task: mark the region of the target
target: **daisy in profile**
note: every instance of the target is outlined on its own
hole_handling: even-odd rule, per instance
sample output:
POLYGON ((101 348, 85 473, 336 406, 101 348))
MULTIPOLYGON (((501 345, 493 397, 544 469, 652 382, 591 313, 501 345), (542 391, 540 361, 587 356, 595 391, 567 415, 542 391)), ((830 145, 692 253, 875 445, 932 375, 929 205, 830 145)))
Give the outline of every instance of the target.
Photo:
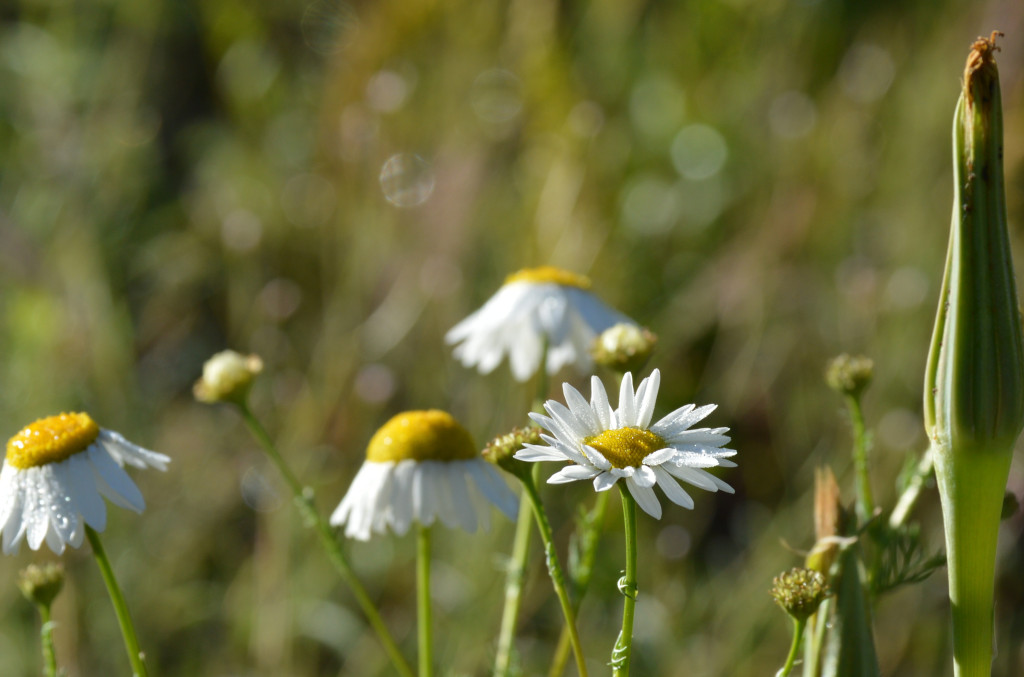
POLYGON ((592 377, 590 402, 571 386, 564 383, 563 392, 568 406, 550 399, 543 405, 549 416, 531 413, 531 418, 551 434, 541 436, 548 446, 529 444, 514 457, 526 461, 558 461, 570 463, 549 478, 551 484, 592 479, 595 491, 609 490, 620 478, 641 509, 656 518, 661 518, 662 508, 653 488, 657 484, 671 501, 685 508, 693 509, 694 501, 678 481, 709 491, 733 491, 729 485, 704 469, 717 466, 735 467, 728 459, 737 452, 722 447, 731 440, 724 434, 728 428, 691 428, 717 407, 687 405, 672 412, 652 425, 651 421, 660 384, 660 372, 656 369, 642 381, 634 394, 632 375, 627 372, 621 382, 618 408, 613 410, 602 382, 597 376, 592 377))
POLYGON ((146 677, 146 665, 128 609, 99 536, 106 526, 106 509, 103 496, 116 505, 141 513, 146 508, 142 494, 123 468, 125 464, 140 468, 151 467, 165 470, 170 457, 141 448, 129 442, 118 433, 100 428, 87 413, 64 413, 35 421, 12 437, 7 443, 5 460, 0 475, 0 526, 4 554, 16 553, 23 538, 32 550, 38 550, 44 541, 54 553, 61 554, 67 545, 78 548, 87 537, 113 603, 133 674, 146 677))
POLYGON ((489 508, 491 503, 512 519, 516 517, 518 502, 514 494, 497 471, 479 453, 469 433, 448 413, 438 410, 400 412, 374 434, 368 446, 366 459, 330 520, 333 526, 345 525, 345 535, 360 540, 368 540, 372 533, 385 533, 388 527, 397 535, 405 534, 413 522, 428 527, 438 520, 450 528, 459 527, 468 532, 474 532, 479 524, 486 529, 489 525, 489 508))
POLYGON ((507 277, 502 287, 479 309, 454 326, 445 336, 446 343, 454 345, 454 355, 465 367, 474 368, 485 374, 494 370, 507 354, 514 377, 521 382, 527 380, 537 371, 547 346, 546 367, 548 374, 554 374, 565 365, 575 363, 584 371, 592 365, 590 348, 596 336, 609 327, 621 323, 636 325, 628 317, 610 308, 589 291, 591 284, 589 278, 549 266, 521 270, 507 277))
POLYGON ((82 544, 87 526, 101 533, 106 527, 106 507, 102 497, 121 507, 141 513, 146 506, 140 491, 122 467, 127 464, 138 468, 153 467, 164 471, 170 457, 134 445, 117 432, 101 429, 87 413, 64 413, 35 421, 7 441, 6 455, 0 475, 0 526, 4 554, 16 553, 22 540, 26 540, 31 550, 38 550, 44 540, 54 553, 61 554, 67 544, 77 548, 82 544))

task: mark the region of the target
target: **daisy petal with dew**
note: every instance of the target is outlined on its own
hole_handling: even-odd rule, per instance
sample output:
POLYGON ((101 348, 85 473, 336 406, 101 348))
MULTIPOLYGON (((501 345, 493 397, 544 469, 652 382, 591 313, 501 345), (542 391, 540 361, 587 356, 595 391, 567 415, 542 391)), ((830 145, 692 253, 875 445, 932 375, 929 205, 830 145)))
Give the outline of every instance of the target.
POLYGON ((502 287, 479 309, 454 326, 445 336, 446 343, 456 346, 452 354, 465 366, 486 374, 494 370, 507 355, 513 375, 518 381, 526 381, 537 371, 547 344, 546 371, 554 374, 567 364, 576 364, 585 371, 593 364, 590 349, 598 334, 617 324, 637 326, 631 319, 607 306, 589 290, 589 278, 553 267, 546 266, 521 270, 507 277, 502 287))
POLYGON ((367 456, 346 494, 330 518, 330 523, 336 526, 345 525, 345 536, 366 541, 375 533, 385 533, 389 527, 397 535, 404 535, 414 522, 428 527, 438 520, 450 528, 460 528, 471 533, 479 527, 489 528, 489 509, 492 504, 511 519, 516 519, 518 500, 498 471, 479 454, 468 432, 451 415, 439 410, 406 412, 396 415, 377 431, 368 445, 367 456))
POLYGON ((119 506, 141 513, 146 506, 142 495, 124 469, 125 464, 140 468, 152 467, 164 471, 171 458, 135 445, 116 432, 100 428, 87 413, 63 413, 36 421, 8 440, 5 459, 0 474, 0 529, 4 554, 16 553, 23 538, 34 551, 45 542, 55 554, 61 554, 66 546, 78 547, 82 544, 86 525, 101 533, 106 525, 106 506, 102 497, 119 506))
POLYGON ((658 486, 674 504, 693 509, 693 500, 679 481, 710 491, 733 491, 730 486, 704 469, 718 466, 734 467, 735 463, 729 460, 737 451, 723 447, 731 440, 724 434, 728 428, 691 428, 694 424, 705 418, 715 409, 715 405, 681 407, 651 425, 660 383, 660 373, 656 368, 634 391, 632 374, 627 372, 621 382, 618 407, 612 411, 603 382, 596 375, 591 378, 591 397, 589 401, 569 384, 562 385, 567 406, 551 399, 543 405, 549 416, 531 415, 534 421, 552 434, 541 436, 548 446, 529 445, 514 456, 522 461, 562 461, 569 464, 552 475, 547 482, 554 484, 591 479, 596 491, 607 491, 622 479, 630 493, 644 511, 658 519, 663 511, 653 487, 658 486))

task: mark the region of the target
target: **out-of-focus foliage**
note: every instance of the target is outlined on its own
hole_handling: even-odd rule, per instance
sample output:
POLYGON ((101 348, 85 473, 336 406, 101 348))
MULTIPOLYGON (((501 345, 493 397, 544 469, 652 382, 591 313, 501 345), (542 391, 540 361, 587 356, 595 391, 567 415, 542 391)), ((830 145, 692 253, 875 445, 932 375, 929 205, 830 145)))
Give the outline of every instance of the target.
MULTIPOLYGON (((763 675, 781 662, 790 631, 767 593, 774 574, 801 561, 781 543, 811 547, 813 467, 829 462, 853 495, 841 405, 820 379, 827 358, 847 350, 872 356, 876 375, 864 407, 875 428, 873 458, 878 504, 891 506, 898 470, 923 446, 920 390, 952 199, 949 124, 966 50, 975 36, 1000 28, 1011 230, 1017 247, 1024 204, 1024 18, 1014 1, 711 0, 691 2, 509 0, 237 1, 13 0, 0 7, 0 420, 8 436, 36 417, 85 408, 102 424, 175 458, 168 473, 135 473, 150 506, 142 516, 114 513, 105 537, 155 672, 164 675, 389 675, 379 646, 232 411, 195 404, 190 391, 205 358, 226 347, 261 354, 267 367, 253 389, 253 404, 327 512, 343 495, 374 429, 400 408, 447 407, 483 442, 521 422, 531 395, 501 370, 488 378, 463 370, 449 358, 441 336, 519 267, 552 263, 592 276, 595 292, 660 335, 650 366, 662 369, 664 411, 691 401, 720 403, 712 425, 731 425, 740 467, 723 473, 738 495, 700 494, 693 513, 670 507, 660 522, 644 518, 634 672, 639 675, 763 675)), ((437 655, 452 675, 486 675, 498 626, 502 564, 513 526, 505 522, 484 538, 445 531, 436 546, 437 655)), ((948 615, 943 576, 886 597, 874 619, 883 674, 928 675, 948 673, 948 615)), ((112 612, 92 561, 77 550, 66 555, 67 588, 55 605, 57 655, 72 675, 120 674, 126 669, 112 612)), ((345 544, 406 650, 414 648, 413 543, 407 538, 345 544)), ((617 631, 620 522, 614 509, 579 626, 598 673, 617 631)), ((1004 522, 997 629, 997 674, 1020 672, 1024 629, 1020 515, 1004 522)), ((52 556, 28 552, 2 560, 0 651, 5 675, 37 671, 36 620, 14 584, 16 570, 52 556)), ((546 668, 561 621, 538 557, 533 563, 518 648, 527 675, 546 668)), ((563 549, 578 500, 593 500, 588 487, 545 493, 563 549)), ((925 543, 939 544, 937 497, 929 490, 920 505, 925 543)), ((1019 469, 1009 488, 1024 492, 1019 469)))

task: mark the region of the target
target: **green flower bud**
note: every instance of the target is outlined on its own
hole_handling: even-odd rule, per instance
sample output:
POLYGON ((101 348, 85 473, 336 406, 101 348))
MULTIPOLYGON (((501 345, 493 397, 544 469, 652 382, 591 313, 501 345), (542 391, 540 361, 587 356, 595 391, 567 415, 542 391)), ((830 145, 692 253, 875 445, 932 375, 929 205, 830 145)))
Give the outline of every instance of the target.
POLYGON ((602 332, 595 340, 591 348, 591 353, 596 363, 609 368, 621 374, 639 372, 647 362, 657 343, 657 336, 647 329, 628 323, 619 323, 602 332))
POLYGON ((262 371, 263 365, 261 358, 256 355, 244 355, 228 349, 214 355, 204 364, 202 377, 195 384, 193 390, 196 400, 207 403, 226 402, 243 403, 255 376, 262 371))
POLYGON ((859 397, 870 382, 873 375, 873 362, 870 358, 863 356, 851 356, 844 353, 832 359, 829 363, 826 370, 826 381, 830 388, 841 394, 859 397))
POLYGON ((541 444, 541 429, 535 426, 528 426, 523 428, 514 428, 511 432, 500 436, 488 443, 482 453, 485 459, 513 475, 521 479, 529 474, 531 470, 530 464, 514 458, 514 454, 523 449, 526 444, 541 444))
POLYGON ((48 609, 63 587, 65 576, 63 566, 58 563, 49 563, 42 566, 32 564, 19 573, 18 586, 24 596, 33 603, 48 609))
POLYGON ((803 621, 815 613, 820 605, 830 595, 825 577, 820 573, 810 569, 796 567, 774 578, 771 593, 780 607, 796 620, 803 621))

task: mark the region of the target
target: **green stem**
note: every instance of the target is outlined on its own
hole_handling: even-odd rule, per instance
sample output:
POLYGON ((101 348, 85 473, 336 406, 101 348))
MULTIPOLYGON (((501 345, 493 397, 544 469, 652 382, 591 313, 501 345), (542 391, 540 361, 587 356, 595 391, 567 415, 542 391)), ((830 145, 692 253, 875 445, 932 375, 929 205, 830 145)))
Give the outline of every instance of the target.
POLYGON ((377 634, 396 670, 403 677, 414 677, 414 672, 402 654, 366 590, 359 581, 330 525, 315 508, 313 490, 308 487, 303 487, 281 456, 265 430, 245 403, 241 403, 239 409, 251 433, 282 475, 293 494, 294 501, 306 526, 315 529, 321 543, 334 567, 348 586, 371 626, 377 634))
MULTIPOLYGON (((598 493, 594 506, 584 519, 579 538, 579 562, 574 571, 570 562, 570 577, 575 595, 572 600, 573 613, 578 613, 582 599, 588 590, 601 529, 603 525, 607 506, 611 492, 606 491, 598 493)), ((563 626, 549 672, 547 677, 559 677, 563 674, 571 646, 568 626, 563 626)))
POLYGON ((533 476, 524 474, 522 483, 526 494, 532 506, 538 529, 544 545, 548 572, 563 612, 575 658, 579 677, 587 677, 587 670, 585 660, 575 622, 575 615, 565 582, 563 571, 560 565, 554 544, 552 531, 542 504, 533 476))
POLYGON ((868 444, 865 424, 859 396, 854 395, 847 395, 845 399, 851 418, 854 441, 853 454, 857 483, 857 492, 856 511, 861 526, 873 517, 874 505, 870 482, 868 463, 868 444))
POLYGON ((638 592, 637 583, 637 521, 635 501, 624 483, 618 483, 622 500, 625 533, 626 565, 625 574, 619 581, 618 586, 624 597, 624 601, 622 627, 611 656, 611 665, 613 669, 613 677, 627 677, 629 673, 635 605, 638 592))
POLYGON ((818 677, 820 671, 821 659, 826 635, 832 610, 834 598, 830 597, 822 602, 817 611, 808 621, 805 628, 805 633, 808 637, 804 645, 804 656, 803 673, 804 677, 818 677))
POLYGON ((431 537, 431 527, 420 525, 418 529, 417 546, 417 605, 418 637, 419 677, 433 677, 432 649, 431 614, 430 579, 431 537))
POLYGON ((903 492, 900 496, 890 516, 889 523, 891 528, 896 529, 903 525, 916 504, 927 479, 933 474, 934 460, 930 447, 923 456, 903 492))
POLYGON ((41 639, 44 669, 43 673, 45 677, 56 677, 57 673, 57 666, 53 636, 53 626, 50 607, 44 604, 38 604, 37 607, 41 620, 41 639))
POLYGON ((520 501, 519 510, 512 552, 508 568, 505 589, 505 599, 497 647, 494 670, 495 677, 505 677, 510 670, 513 643, 520 606, 532 531, 532 507, 528 501, 520 501))
POLYGON ((950 601, 952 605, 954 664, 955 677, 990 677, 992 668, 994 635, 993 630, 994 586, 996 550, 1003 498, 1012 455, 1006 451, 971 449, 963 451, 935 448, 936 473, 944 517, 950 601))
POLYGON ((140 650, 135 630, 125 601, 97 532, 86 524, 86 534, 110 597, 116 614, 134 677, 146 677, 147 672, 144 660, 144 655, 140 650))
POLYGON ((789 654, 783 667, 776 673, 776 677, 787 677, 795 664, 804 632, 807 623, 806 619, 800 620, 793 618, 793 637, 790 649, 789 654))

